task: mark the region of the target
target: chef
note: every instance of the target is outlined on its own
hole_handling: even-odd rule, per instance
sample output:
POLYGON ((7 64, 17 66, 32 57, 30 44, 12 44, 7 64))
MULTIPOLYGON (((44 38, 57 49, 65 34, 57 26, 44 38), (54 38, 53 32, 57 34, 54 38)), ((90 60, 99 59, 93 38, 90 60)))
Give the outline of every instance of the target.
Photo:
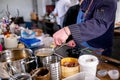
POLYGON ((76 19, 78 20, 77 21, 81 20, 80 24, 79 22, 75 24, 67 26, 61 29, 55 33, 54 33, 53 37, 54 39, 54 43, 56 46, 65 43, 69 36, 72 35, 73 38, 74 39, 68 42, 69 46, 75 47, 73 46, 81 47, 81 46, 90 48, 90 49, 94 50, 100 54, 107 56, 111 56, 110 55, 112 51, 113 35, 114 29, 114 25, 115 17, 117 6, 117 0, 83 0, 82 5, 81 3, 80 9, 82 13, 80 17, 76 19))

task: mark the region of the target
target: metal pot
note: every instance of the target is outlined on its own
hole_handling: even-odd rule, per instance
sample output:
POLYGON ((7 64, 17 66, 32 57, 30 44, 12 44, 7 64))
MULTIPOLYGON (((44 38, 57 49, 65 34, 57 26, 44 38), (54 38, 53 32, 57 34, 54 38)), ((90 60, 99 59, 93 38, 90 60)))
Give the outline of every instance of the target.
POLYGON ((7 71, 11 69, 12 69, 13 73, 16 72, 14 73, 28 72, 33 71, 31 70, 36 68, 37 67, 33 65, 37 64, 35 62, 35 57, 32 56, 32 51, 29 49, 13 49, 11 50, 6 50, 0 53, 0 61, 1 63, 5 63, 5 66, 7 71))
POLYGON ((40 49, 39 49, 35 51, 35 55, 37 58, 38 69, 39 67, 43 67, 43 63, 42 60, 44 57, 51 56, 54 52, 52 48, 42 48, 40 49))

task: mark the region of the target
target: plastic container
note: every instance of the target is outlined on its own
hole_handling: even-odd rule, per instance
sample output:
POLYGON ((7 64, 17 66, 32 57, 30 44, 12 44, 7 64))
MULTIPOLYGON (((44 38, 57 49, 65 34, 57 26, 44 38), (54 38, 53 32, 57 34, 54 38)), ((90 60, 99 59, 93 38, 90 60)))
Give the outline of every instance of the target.
POLYGON ((82 72, 75 74, 66 78, 62 79, 65 80, 101 80, 98 78, 93 76, 91 73, 87 72, 82 72))
POLYGON ((97 74, 99 77, 103 77, 107 75, 107 70, 99 70, 97 73, 97 74))
POLYGON ((36 33, 31 30, 29 30, 25 29, 27 30, 22 30, 21 33, 21 37, 25 39, 31 39, 35 38, 36 33))
POLYGON ((83 55, 79 57, 78 61, 80 65, 80 71, 83 72, 81 71, 89 72, 95 76, 96 76, 96 72, 97 66, 99 62, 97 57, 93 55, 83 55))
POLYGON ((108 71, 108 75, 109 75, 111 79, 118 80, 119 78, 119 71, 117 70, 110 70, 108 71))
POLYGON ((17 35, 13 34, 10 34, 10 37, 4 37, 4 45, 6 49, 17 48, 18 44, 17 35))

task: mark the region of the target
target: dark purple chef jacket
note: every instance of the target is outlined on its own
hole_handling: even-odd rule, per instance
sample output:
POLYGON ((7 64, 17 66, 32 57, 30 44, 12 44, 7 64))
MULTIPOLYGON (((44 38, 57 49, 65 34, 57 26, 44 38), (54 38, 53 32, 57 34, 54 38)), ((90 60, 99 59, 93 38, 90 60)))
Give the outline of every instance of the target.
POLYGON ((84 16, 85 21, 79 24, 77 24, 69 25, 69 28, 71 32, 73 38, 79 47, 81 42, 86 42, 91 46, 95 48, 100 48, 104 49, 103 55, 110 56, 111 51, 113 42, 113 37, 114 27, 115 17, 117 5, 117 0, 93 0, 93 1, 89 9, 88 8, 89 4, 90 6, 91 0, 83 0, 83 3, 81 4, 81 8, 83 12, 86 12, 87 9, 88 11, 85 17, 84 16))

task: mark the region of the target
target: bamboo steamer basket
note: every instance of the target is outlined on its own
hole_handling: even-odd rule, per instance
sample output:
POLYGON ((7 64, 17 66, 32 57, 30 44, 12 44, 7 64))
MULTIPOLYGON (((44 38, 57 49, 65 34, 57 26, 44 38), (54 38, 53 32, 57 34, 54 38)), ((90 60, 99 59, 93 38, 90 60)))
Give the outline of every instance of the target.
POLYGON ((78 63, 78 59, 76 58, 66 57, 68 58, 63 58, 61 61, 61 67, 62 77, 65 78, 73 75, 80 72, 80 67, 78 63), (65 66, 63 65, 67 62, 68 63, 74 63, 78 65, 72 66, 68 67, 70 66, 65 66))

